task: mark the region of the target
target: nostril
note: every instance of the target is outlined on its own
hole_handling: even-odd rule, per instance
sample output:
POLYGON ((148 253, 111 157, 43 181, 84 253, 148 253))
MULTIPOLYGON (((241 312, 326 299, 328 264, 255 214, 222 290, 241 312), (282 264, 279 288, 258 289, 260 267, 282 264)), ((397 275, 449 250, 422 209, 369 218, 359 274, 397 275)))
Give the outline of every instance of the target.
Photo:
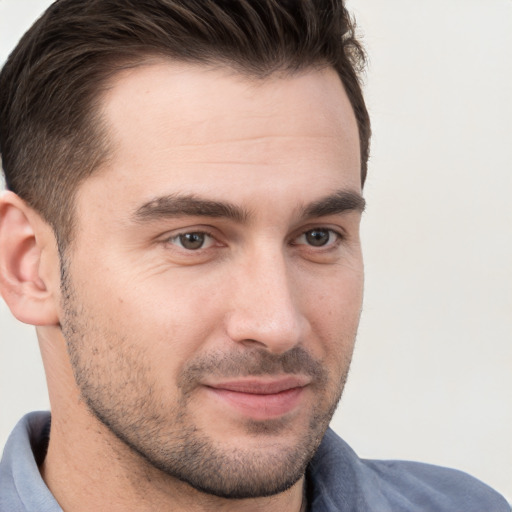
POLYGON ((265 344, 257 340, 253 339, 245 339, 238 341, 238 343, 248 348, 264 348, 265 344))

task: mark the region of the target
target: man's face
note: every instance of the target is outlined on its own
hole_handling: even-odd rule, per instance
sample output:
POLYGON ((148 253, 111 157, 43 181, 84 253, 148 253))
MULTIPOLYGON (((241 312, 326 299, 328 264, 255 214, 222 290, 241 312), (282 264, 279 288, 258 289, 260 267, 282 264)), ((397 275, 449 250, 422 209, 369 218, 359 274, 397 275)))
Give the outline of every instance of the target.
POLYGON ((362 208, 357 124, 339 79, 333 70, 314 70, 290 76, 273 76, 264 80, 248 80, 230 71, 164 62, 127 71, 119 75, 104 98, 103 111, 112 145, 112 157, 108 164, 80 187, 77 199, 77 235, 64 262, 62 325, 78 387, 91 412, 114 434, 154 467, 205 492, 228 497, 254 497, 279 493, 301 478, 326 429, 340 396, 349 366, 361 307, 363 274, 358 225, 362 208))

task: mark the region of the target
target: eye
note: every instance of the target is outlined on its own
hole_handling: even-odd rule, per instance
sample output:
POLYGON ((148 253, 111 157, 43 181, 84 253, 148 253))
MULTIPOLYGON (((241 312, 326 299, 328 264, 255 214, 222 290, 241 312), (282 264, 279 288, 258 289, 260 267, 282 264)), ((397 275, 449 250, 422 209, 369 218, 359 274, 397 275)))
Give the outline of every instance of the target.
POLYGON ((339 240, 341 236, 337 233, 330 229, 324 228, 315 228, 302 233, 296 240, 295 244, 301 244, 308 245, 314 247, 322 247, 331 246, 339 240))
POLYGON ((194 251, 207 248, 214 244, 214 239, 208 234, 204 232, 188 232, 184 233, 181 233, 177 235, 170 238, 169 242, 174 244, 182 248, 187 250, 194 251))

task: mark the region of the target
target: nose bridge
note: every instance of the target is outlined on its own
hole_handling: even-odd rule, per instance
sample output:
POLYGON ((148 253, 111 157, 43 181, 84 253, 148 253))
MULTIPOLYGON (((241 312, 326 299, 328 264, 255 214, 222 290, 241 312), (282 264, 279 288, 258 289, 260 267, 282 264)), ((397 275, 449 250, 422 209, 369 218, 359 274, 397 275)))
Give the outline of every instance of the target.
POLYGON ((295 296, 293 277, 283 250, 267 247, 251 254, 239 268, 236 274, 233 293, 233 303, 228 318, 227 330, 230 337, 233 341, 264 345, 269 351, 279 353, 289 350, 301 340, 304 321, 295 296))

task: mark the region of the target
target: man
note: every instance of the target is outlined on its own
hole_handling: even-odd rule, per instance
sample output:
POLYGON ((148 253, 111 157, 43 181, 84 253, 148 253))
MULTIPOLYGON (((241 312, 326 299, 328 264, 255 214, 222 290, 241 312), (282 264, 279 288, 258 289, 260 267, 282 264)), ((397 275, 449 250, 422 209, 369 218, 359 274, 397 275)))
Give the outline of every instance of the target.
POLYGON ((505 501, 486 486, 464 474, 419 463, 362 461, 327 428, 346 380, 361 308, 363 273, 359 236, 370 129, 357 75, 364 57, 342 2, 217 1, 127 0, 63 1, 56 2, 23 38, 0 74, 0 145, 7 186, 0 203, 0 284, 3 297, 17 318, 36 327, 48 381, 52 415, 30 414, 19 423, 8 442, 0 468, 0 510, 124 510, 258 510, 493 511, 510 510, 505 501))

